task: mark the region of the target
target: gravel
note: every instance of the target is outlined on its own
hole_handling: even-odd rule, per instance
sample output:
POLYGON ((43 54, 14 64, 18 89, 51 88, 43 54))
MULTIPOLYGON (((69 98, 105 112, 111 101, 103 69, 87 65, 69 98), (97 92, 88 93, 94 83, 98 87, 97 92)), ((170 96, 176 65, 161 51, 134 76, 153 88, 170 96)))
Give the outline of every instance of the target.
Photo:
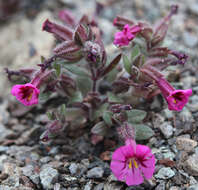
MULTIPOLYGON (((4 74, 0 75, 0 164, 0 190, 37 190, 41 189, 66 190, 120 190, 124 189, 129 190, 147 190, 151 189, 160 190, 198 190, 198 184, 197 180, 198 172, 198 149, 197 145, 198 137, 197 121, 198 111, 198 98, 197 94, 198 90, 197 70, 198 70, 197 64, 198 38, 196 34, 198 33, 197 19, 198 13, 198 2, 194 0, 178 2, 180 7, 178 15, 175 16, 170 24, 167 39, 164 44, 168 44, 171 48, 175 48, 185 52, 189 55, 188 63, 183 67, 174 67, 174 74, 175 80, 183 89, 192 88, 193 93, 187 106, 180 112, 175 112, 168 110, 166 103, 162 103, 160 98, 156 97, 150 105, 145 105, 151 110, 145 119, 152 123, 152 128, 156 133, 149 141, 149 145, 152 149, 156 158, 156 170, 153 178, 146 183, 138 186, 128 187, 123 183, 118 181, 110 171, 109 165, 109 161, 103 161, 100 155, 106 151, 111 152, 116 147, 109 147, 104 143, 100 143, 95 146, 91 144, 89 136, 86 131, 79 137, 74 137, 66 133, 46 144, 39 142, 39 136, 43 132, 45 124, 47 120, 45 113, 45 104, 33 109, 24 109, 18 104, 14 104, 13 97, 10 96, 10 84, 4 74), (13 107, 18 111, 12 111, 13 107), (176 76, 175 73, 181 73, 182 73, 176 76), (171 163, 174 167, 168 165, 171 163)), ((47 17, 51 20, 55 20, 54 16, 60 7, 69 8, 74 14, 79 16, 84 12, 92 14, 94 10, 94 1, 87 0, 85 4, 82 0, 60 0, 58 1, 45 1, 45 7, 38 12, 37 16, 31 19, 25 16, 23 12, 1 25, 0 30, 0 60, 2 60, 0 67, 1 72, 5 66, 13 69, 25 66, 33 67, 40 62, 40 56, 50 57, 51 50, 55 43, 53 36, 42 31, 42 23, 47 17), (32 54, 32 47, 36 54, 32 54)), ((146 20, 154 22, 169 9, 170 1, 165 1, 137 0, 135 1, 102 1, 100 2, 108 3, 100 13, 99 24, 104 30, 103 38, 110 56, 116 53, 117 49, 112 45, 113 35, 118 30, 114 28, 112 22, 117 13, 124 16, 129 16, 134 19, 146 20)), ((113 143, 118 147, 118 139, 112 134, 113 143)), ((137 142, 145 145, 148 141, 137 142)))
POLYGON ((57 170, 50 167, 45 167, 47 168, 42 169, 40 173, 41 185, 42 183, 43 188, 47 190, 49 189, 53 189, 53 185, 56 181, 57 183, 59 173, 58 172, 57 170))
POLYGON ((161 168, 155 176, 156 178, 161 179, 167 179, 172 178, 175 174, 175 173, 170 167, 164 168, 166 167, 162 168, 161 168))

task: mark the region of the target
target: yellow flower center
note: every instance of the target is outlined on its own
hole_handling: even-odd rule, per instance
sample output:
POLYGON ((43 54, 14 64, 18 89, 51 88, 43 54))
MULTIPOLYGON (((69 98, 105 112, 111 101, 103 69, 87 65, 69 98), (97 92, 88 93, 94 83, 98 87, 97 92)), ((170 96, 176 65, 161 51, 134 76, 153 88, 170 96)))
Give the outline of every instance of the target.
POLYGON ((134 164, 135 168, 138 168, 138 165, 135 159, 130 159, 130 161, 129 161, 129 169, 131 169, 132 168, 132 164, 134 164), (133 162, 133 163, 132 163, 133 162))
POLYGON ((30 93, 27 98, 27 99, 29 102, 32 98, 33 93, 30 93))

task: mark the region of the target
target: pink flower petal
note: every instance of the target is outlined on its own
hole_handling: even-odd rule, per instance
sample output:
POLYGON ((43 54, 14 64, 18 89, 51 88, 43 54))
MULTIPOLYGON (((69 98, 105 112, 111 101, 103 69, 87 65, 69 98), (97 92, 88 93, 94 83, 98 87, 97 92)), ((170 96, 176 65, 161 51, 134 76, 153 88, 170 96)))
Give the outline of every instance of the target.
POLYGON ((133 168, 133 171, 132 169, 128 170, 128 172, 126 176, 126 184, 129 186, 134 185, 138 185, 142 183, 143 183, 144 180, 142 174, 141 176, 141 172, 139 168, 133 168))

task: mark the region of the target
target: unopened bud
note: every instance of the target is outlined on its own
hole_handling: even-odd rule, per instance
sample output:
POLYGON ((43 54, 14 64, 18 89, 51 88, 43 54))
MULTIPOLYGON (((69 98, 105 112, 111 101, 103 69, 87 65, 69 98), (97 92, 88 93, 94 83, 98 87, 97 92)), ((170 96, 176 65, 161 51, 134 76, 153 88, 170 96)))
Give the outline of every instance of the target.
POLYGON ((91 63, 100 63, 100 62, 102 58, 102 53, 100 45, 96 43, 89 41, 87 41, 84 46, 84 51, 86 60, 91 63))

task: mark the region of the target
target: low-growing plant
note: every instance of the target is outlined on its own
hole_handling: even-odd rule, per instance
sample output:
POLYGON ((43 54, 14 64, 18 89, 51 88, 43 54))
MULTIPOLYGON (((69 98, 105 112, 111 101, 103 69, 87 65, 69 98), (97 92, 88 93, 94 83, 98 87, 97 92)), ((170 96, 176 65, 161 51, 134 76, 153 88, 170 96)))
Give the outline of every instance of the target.
POLYGON ((127 18, 117 16, 113 23, 120 31, 115 34, 114 43, 121 52, 110 61, 102 41, 102 32, 98 27, 96 20, 90 20, 85 14, 78 22, 69 11, 65 10, 59 12, 59 18, 63 21, 63 25, 56 24, 47 19, 43 24, 43 30, 47 32, 52 33, 57 40, 57 45, 53 50, 53 55, 47 59, 43 57, 38 69, 22 69, 18 71, 13 71, 6 69, 9 79, 14 75, 25 76, 31 82, 24 84, 20 84, 14 85, 11 91, 12 95, 19 101, 26 106, 31 106, 50 98, 53 93, 57 93, 66 99, 60 107, 55 106, 53 110, 46 112, 51 122, 47 125, 46 130, 40 137, 42 141, 47 141, 57 135, 66 127, 76 129, 83 126, 91 126, 91 143, 96 144, 106 138, 111 137, 115 130, 119 136, 126 144, 117 149, 112 156, 111 169, 118 180, 125 181, 127 185, 137 185, 142 183, 146 179, 150 179, 154 173, 155 163, 155 159, 149 147, 142 145, 136 145, 136 140, 146 140, 154 135, 154 131, 148 126, 144 122, 147 112, 143 110, 138 110, 137 100, 143 98, 145 103, 156 95, 161 93, 167 103, 170 110, 181 111, 188 101, 189 97, 192 93, 192 89, 182 90, 177 90, 166 80, 162 71, 168 67, 179 64, 183 66, 187 62, 187 57, 184 53, 178 52, 162 45, 166 35, 171 17, 178 12, 178 5, 173 5, 169 14, 159 21, 156 25, 152 26, 144 22, 135 22, 127 18), (136 110, 133 107, 134 100, 136 103, 136 110))

